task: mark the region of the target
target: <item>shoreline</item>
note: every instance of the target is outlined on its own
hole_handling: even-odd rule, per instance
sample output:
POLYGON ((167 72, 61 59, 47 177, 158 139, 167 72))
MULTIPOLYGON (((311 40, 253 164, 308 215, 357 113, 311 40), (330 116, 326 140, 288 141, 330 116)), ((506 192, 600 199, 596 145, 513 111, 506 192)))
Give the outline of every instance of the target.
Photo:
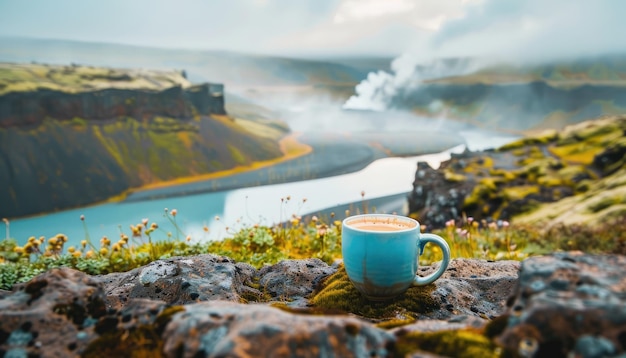
POLYGON ((303 220, 310 220, 313 215, 329 223, 333 222, 328 218, 334 218, 336 220, 342 220, 346 217, 346 211, 349 211, 349 215, 356 215, 366 213, 377 213, 394 214, 402 216, 408 215, 408 196, 410 192, 401 193, 371 198, 364 198, 359 201, 355 201, 326 208, 314 211, 301 215, 303 220))
POLYGON ((272 185, 324 178, 356 172, 363 169, 378 159, 393 157, 408 157, 439 153, 460 144, 461 140, 452 140, 444 143, 440 140, 424 141, 420 149, 394 148, 388 137, 385 142, 375 142, 368 136, 340 133, 299 133, 292 138, 297 144, 311 149, 304 154, 292 156, 260 166, 215 173, 187 178, 183 181, 179 180, 171 181, 164 185, 146 187, 128 192, 119 202, 132 202, 216 192, 268 185, 272 185), (394 150, 389 151, 389 145, 394 150))
POLYGON ((120 202, 132 202, 231 190, 243 188, 287 183, 328 177, 355 172, 364 168, 376 160, 388 156, 377 149, 342 135, 319 136, 299 133, 293 140, 299 145, 310 149, 299 155, 286 156, 280 161, 275 160, 262 166, 250 167, 246 170, 240 169, 236 171, 230 170, 189 178, 185 182, 171 181, 166 185, 160 185, 152 187, 144 187, 140 190, 134 190, 126 194, 120 202))
POLYGON ((308 154, 313 151, 313 147, 307 144, 298 141, 298 137, 302 137, 302 133, 296 132, 287 135, 278 141, 280 149, 283 154, 281 157, 262 161, 253 162, 248 165, 240 165, 233 168, 210 173, 188 176, 160 182, 145 185, 137 188, 129 189, 125 195, 129 195, 140 192, 177 186, 192 183, 222 178, 239 174, 243 174, 247 172, 265 168, 285 162, 308 154))

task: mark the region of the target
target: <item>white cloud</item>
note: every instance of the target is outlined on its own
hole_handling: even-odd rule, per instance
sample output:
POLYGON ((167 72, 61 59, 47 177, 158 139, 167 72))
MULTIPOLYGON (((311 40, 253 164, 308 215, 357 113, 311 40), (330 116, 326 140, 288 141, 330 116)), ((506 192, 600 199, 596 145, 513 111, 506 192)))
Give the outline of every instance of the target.
POLYGON ((218 1, 188 0, 178 3, 165 0, 112 0, 86 3, 80 0, 33 0, 26 2, 0 0, 0 35, 71 39, 90 41, 125 43, 147 46, 216 49, 284 55, 369 54, 397 56, 404 52, 427 60, 443 56, 478 56, 534 59, 626 51, 626 20, 626 1, 620 0, 297 0, 238 0, 218 1))
POLYGON ((341 24, 346 22, 367 20, 371 18, 401 13, 413 10, 416 5, 414 1, 408 0, 388 0, 384 1, 378 0, 344 0, 340 5, 334 17, 333 22, 337 24, 341 24))
POLYGON ((589 56, 626 51, 626 25, 622 15, 626 13, 626 2, 618 0, 524 0, 488 0, 483 3, 469 7, 466 16, 446 23, 432 38, 433 56, 470 56, 500 58, 505 60, 538 61, 577 56, 589 56))
POLYGON ((478 0, 341 0, 333 14, 327 19, 319 22, 316 26, 299 31, 274 39, 271 45, 273 50, 289 49, 295 52, 310 52, 321 51, 327 53, 340 52, 349 53, 399 55, 410 48, 414 42, 424 43, 428 33, 437 30, 446 22, 464 16, 464 6, 469 2, 474 3, 478 0))

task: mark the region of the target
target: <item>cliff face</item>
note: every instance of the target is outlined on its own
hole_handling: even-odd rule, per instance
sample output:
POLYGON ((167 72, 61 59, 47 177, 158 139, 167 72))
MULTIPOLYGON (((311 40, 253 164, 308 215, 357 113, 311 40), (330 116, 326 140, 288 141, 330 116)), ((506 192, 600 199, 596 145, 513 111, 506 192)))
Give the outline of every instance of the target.
POLYGON ((64 120, 76 118, 84 118, 92 120, 103 120, 121 117, 130 117, 138 119, 148 119, 158 116, 162 116, 178 118, 190 118, 195 114, 205 115, 212 114, 225 114, 222 85, 210 84, 205 84, 183 89, 180 85, 159 91, 120 89, 105 89, 91 92, 69 93, 52 90, 39 90, 31 92, 13 92, 0 96, 0 127, 5 128, 14 126, 37 125, 41 124, 45 118, 64 120))
POLYGON ((250 133, 225 116, 222 85, 205 84, 187 88, 177 86, 160 91, 120 89, 106 89, 90 92, 69 93, 49 90, 10 93, 0 96, 0 182, 4 188, 0 192, 0 217, 15 217, 63 209, 105 200, 130 188, 179 177, 213 172, 278 157, 283 153, 274 139, 260 137, 250 133))

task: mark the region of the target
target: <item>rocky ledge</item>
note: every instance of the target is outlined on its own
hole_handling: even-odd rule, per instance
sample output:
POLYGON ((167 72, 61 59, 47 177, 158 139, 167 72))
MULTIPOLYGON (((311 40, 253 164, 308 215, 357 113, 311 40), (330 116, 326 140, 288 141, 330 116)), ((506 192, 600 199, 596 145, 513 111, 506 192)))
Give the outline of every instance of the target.
MULTIPOLYGON (((381 357, 414 356, 560 356, 603 357, 626 353, 626 279, 620 272, 626 264, 626 257, 614 255, 593 255, 571 252, 531 258, 523 262, 455 259, 442 278, 432 285, 412 288, 405 294, 389 302, 374 303, 364 300, 349 282, 340 263, 330 266, 317 259, 286 261, 259 269, 211 254, 161 260, 128 272, 95 277, 67 268, 54 269, 8 291, 0 291, 0 352, 10 357, 107 357, 122 356, 187 357, 290 356, 381 357)), ((420 268, 422 275, 436 269, 435 265, 420 268)))
POLYGON ((516 223, 529 223, 550 226, 557 224, 567 224, 604 225, 615 220, 621 221, 626 215, 626 160, 626 116, 605 116, 566 127, 561 131, 550 130, 524 138, 494 150, 482 152, 467 152, 455 155, 435 170, 425 163, 419 163, 409 198, 409 212, 430 228, 443 228, 448 220, 469 217, 479 220, 493 221, 514 219, 516 223))

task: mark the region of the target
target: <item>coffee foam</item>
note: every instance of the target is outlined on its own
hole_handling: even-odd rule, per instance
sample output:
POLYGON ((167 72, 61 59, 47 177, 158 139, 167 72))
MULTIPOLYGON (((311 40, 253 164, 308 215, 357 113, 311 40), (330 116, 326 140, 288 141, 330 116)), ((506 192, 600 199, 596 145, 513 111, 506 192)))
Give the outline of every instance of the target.
POLYGON ((398 218, 374 217, 365 217, 363 218, 355 218, 355 219, 346 221, 346 224, 350 227, 360 230, 371 231, 379 231, 384 232, 405 230, 413 228, 416 226, 413 222, 402 220, 398 218))

